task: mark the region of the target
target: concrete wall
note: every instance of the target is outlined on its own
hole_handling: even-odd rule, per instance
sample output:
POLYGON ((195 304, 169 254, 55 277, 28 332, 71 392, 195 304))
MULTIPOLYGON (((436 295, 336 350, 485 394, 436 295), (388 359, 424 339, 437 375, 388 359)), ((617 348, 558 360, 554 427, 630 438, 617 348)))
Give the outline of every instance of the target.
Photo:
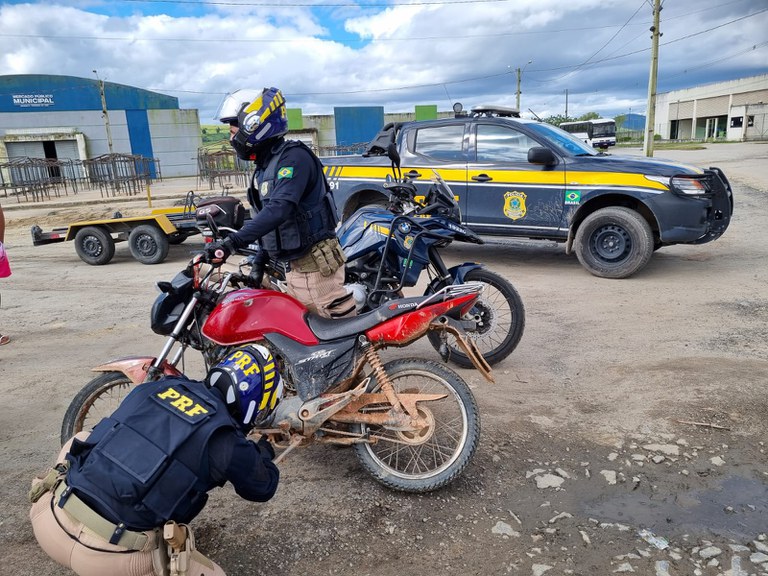
MULTIPOLYGON (((333 115, 311 115, 307 116, 303 116, 303 127, 305 131, 310 130, 314 130, 315 132, 313 140, 318 148, 320 155, 331 155, 335 152, 332 150, 337 144, 335 119, 333 115)), ((385 113, 383 123, 379 130, 385 124, 392 122, 404 122, 413 121, 417 118, 415 112, 408 112, 404 113, 385 113)), ((437 112, 437 118, 452 117, 454 112, 437 112)), ((289 133, 289 137, 296 138, 296 137, 289 133)), ((376 136, 373 134, 369 140, 376 136)))
POLYGON ((202 140, 198 112, 195 108, 178 110, 147 110, 149 122, 152 146, 154 157, 159 160, 162 177, 192 176, 197 174, 197 149, 202 146, 202 140))
POLYGON ((744 116, 744 107, 758 106, 768 102, 768 74, 731 81, 708 84, 671 92, 658 94, 656 104, 656 125, 653 130, 664 139, 670 139, 673 123, 678 123, 677 139, 693 139, 716 138, 732 140, 740 140, 748 137, 746 133, 742 134, 739 130, 731 127, 733 117, 744 116))
MULTIPOLYGON (((91 157, 109 153, 105 124, 100 111, 44 112, 32 112, 0 113, 0 139, 8 135, 40 135, 42 140, 48 134, 64 132, 78 132, 83 134, 86 140, 87 146, 86 154, 91 157)), ((113 147, 114 152, 130 154, 130 142, 125 114, 121 111, 114 110, 109 113, 113 147)))
POLYGON ((768 139, 768 103, 732 107, 730 120, 728 130, 728 139, 744 141, 749 140, 764 140, 768 139))
MULTIPOLYGON (((105 123, 100 111, 47 112, 29 112, 0 113, 0 162, 8 159, 5 141, 17 141, 21 138, 31 141, 38 140, 60 140, 65 134, 80 134, 85 144, 80 161, 110 153, 105 123)), ((146 111, 149 124, 149 132, 152 155, 160 161, 161 172, 164 177, 192 176, 197 174, 197 149, 202 144, 198 114, 197 110, 154 109, 146 111)), ((108 111, 113 153, 136 154, 131 144, 128 122, 124 110, 108 111)))

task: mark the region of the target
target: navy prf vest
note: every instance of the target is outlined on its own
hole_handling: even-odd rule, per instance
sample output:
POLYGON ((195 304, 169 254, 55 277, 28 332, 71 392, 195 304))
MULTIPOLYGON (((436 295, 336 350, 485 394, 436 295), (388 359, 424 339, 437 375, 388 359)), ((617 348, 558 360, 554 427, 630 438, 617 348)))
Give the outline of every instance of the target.
POLYGON ((98 423, 85 442, 75 440, 67 457, 70 463, 66 481, 76 494, 102 516, 118 524, 122 522, 131 530, 147 530, 163 525, 167 520, 188 523, 201 511, 207 500, 207 492, 216 485, 210 479, 208 461, 208 442, 213 432, 224 427, 235 428, 223 402, 201 383, 179 378, 167 378, 160 381, 142 384, 130 393, 111 416, 98 423))
POLYGON ((248 191, 249 201, 259 211, 267 201, 277 182, 281 158, 284 151, 295 146, 303 147, 316 165, 317 177, 313 187, 305 191, 298 204, 298 211, 295 218, 282 222, 277 229, 264 235, 261 239, 262 247, 276 257, 281 259, 298 257, 306 253, 313 245, 322 240, 334 237, 338 220, 335 203, 331 190, 324 176, 322 163, 302 141, 285 140, 272 151, 272 156, 264 169, 254 171, 251 186, 248 191))

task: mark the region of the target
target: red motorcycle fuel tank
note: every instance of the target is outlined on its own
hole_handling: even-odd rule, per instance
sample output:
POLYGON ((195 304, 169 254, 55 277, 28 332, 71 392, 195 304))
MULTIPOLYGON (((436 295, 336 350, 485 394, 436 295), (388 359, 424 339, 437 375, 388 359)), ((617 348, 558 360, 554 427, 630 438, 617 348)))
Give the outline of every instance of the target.
POLYGON ((216 306, 203 325, 202 332, 204 336, 218 344, 228 346, 242 344, 263 339, 266 334, 278 333, 304 345, 317 345, 319 342, 307 325, 304 317, 308 310, 301 303, 289 295, 272 290, 256 289, 241 289, 228 293, 216 306))

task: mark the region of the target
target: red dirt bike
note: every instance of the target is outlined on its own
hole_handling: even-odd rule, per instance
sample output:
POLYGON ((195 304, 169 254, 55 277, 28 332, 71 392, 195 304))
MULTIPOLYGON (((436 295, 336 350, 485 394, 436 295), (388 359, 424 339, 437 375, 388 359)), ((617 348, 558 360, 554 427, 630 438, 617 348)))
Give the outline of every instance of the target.
POLYGON ((283 380, 284 394, 270 420, 252 432, 267 436, 281 451, 279 459, 299 445, 315 442, 352 446, 363 467, 378 481, 393 489, 410 492, 426 492, 444 486, 457 477, 470 462, 479 441, 480 423, 477 405, 469 386, 457 373, 438 363, 418 358, 399 359, 383 364, 378 349, 405 346, 432 330, 446 330, 452 333, 486 378, 493 382, 490 368, 460 330, 460 318, 474 305, 483 286, 479 284, 450 285, 432 295, 392 300, 375 310, 355 318, 329 320, 308 312, 300 302, 282 292, 262 289, 248 273, 227 272, 203 263, 199 254, 169 282, 158 282, 162 293, 153 304, 151 319, 153 332, 169 336, 159 356, 123 358, 92 368, 101 374, 83 387, 66 410, 61 432, 62 442, 111 413, 131 387, 167 375, 180 375, 185 351, 190 348, 201 352, 208 368, 227 356, 233 348, 255 342, 270 348, 283 380))

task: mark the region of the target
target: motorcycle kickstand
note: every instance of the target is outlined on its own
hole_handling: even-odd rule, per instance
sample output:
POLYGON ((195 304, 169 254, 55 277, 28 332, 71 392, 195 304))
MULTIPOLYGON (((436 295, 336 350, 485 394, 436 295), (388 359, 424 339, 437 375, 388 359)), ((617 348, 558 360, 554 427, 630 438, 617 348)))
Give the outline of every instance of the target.
POLYGON ((277 465, 292 451, 297 447, 300 446, 304 439, 304 437, 296 433, 291 439, 288 446, 277 456, 271 461, 277 465))

